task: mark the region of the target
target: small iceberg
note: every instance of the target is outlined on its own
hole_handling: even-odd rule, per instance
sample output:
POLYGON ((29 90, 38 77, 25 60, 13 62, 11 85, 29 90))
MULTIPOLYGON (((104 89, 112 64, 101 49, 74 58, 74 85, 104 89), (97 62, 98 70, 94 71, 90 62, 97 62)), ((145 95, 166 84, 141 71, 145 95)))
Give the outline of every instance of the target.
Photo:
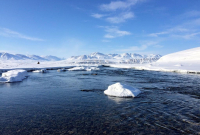
POLYGON ((135 97, 142 92, 138 89, 130 86, 129 86, 125 84, 117 83, 114 84, 109 86, 107 90, 104 91, 104 95, 105 94, 109 96, 122 97, 135 97))
POLYGON ((86 71, 99 70, 99 68, 95 67, 87 67, 81 66, 83 67, 75 67, 67 70, 70 71, 86 71))
POLYGON ((17 82, 21 81, 27 77, 25 76, 29 76, 28 75, 26 70, 12 70, 8 71, 4 73, 2 73, 2 77, 0 77, 0 82, 17 82))
POLYGON ((40 69, 42 70, 36 70, 32 72, 42 73, 46 73, 49 72, 45 69, 40 69))

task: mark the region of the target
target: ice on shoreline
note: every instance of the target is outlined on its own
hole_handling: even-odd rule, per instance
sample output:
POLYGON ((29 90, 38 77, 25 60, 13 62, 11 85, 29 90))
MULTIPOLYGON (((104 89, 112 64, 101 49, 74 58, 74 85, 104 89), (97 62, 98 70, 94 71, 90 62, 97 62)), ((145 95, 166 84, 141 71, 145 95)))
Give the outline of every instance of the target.
POLYGON ((36 70, 32 72, 42 73, 46 73, 49 72, 45 69, 40 69, 42 70, 36 70))
POLYGON ((29 76, 28 75, 26 70, 12 70, 8 71, 4 73, 2 73, 2 77, 0 77, 0 82, 16 82, 21 81, 27 77, 25 76, 29 76))
POLYGON ((87 71, 98 70, 100 69, 96 67, 92 67, 88 66, 89 67, 85 66, 80 66, 82 67, 76 67, 68 69, 68 71, 87 71))
POLYGON ((68 69, 68 71, 86 71, 85 67, 76 67, 68 69))
POLYGON ((109 96, 124 97, 135 97, 142 92, 138 89, 130 86, 129 86, 125 84, 117 83, 114 84, 109 86, 107 90, 104 91, 104 95, 105 94, 109 96))

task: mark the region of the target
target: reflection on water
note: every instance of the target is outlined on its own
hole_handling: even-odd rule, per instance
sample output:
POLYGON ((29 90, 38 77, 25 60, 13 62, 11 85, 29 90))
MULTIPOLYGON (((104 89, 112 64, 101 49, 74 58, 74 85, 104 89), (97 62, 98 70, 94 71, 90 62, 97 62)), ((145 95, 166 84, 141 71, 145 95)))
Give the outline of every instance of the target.
POLYGON ((122 98, 118 97, 108 96, 108 100, 109 99, 116 102, 118 104, 120 104, 127 101, 131 101, 135 99, 131 98, 122 98))
POLYGON ((71 72, 58 72, 53 70, 46 74, 29 73, 30 76, 22 82, 14 83, 0 83, 0 135, 33 134, 119 134, 200 134, 200 75, 194 75, 171 73, 147 71, 140 71, 132 69, 125 69, 103 68, 101 70, 90 72, 83 71, 71 72), (106 96, 103 92, 108 86, 117 82, 124 83, 140 89, 142 92, 137 98, 122 98, 106 96), (97 74, 95 76, 91 74, 97 74))

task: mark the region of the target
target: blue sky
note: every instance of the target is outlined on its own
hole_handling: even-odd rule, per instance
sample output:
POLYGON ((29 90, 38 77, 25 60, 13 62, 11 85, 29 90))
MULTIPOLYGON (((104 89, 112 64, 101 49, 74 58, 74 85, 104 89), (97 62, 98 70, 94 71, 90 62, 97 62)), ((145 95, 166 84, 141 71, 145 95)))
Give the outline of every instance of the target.
POLYGON ((14 53, 28 54, 45 55, 55 55, 61 57, 68 57, 75 55, 89 54, 93 52, 112 53, 132 53, 149 54, 151 53, 164 55, 170 53, 200 46, 200 0, 129 0, 48 0, 0 0, 0 51, 14 53))

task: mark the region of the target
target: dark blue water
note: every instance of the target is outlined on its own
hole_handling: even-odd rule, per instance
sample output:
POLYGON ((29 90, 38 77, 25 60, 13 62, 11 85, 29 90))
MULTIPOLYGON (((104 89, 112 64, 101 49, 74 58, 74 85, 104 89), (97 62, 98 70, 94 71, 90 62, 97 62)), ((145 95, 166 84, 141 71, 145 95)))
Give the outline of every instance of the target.
POLYGON ((14 83, 0 83, 0 135, 35 134, 91 134, 177 134, 200 134, 200 75, 194 75, 160 72, 146 71, 140 71, 132 69, 125 69, 103 68, 94 73, 98 75, 91 75, 95 72, 80 71, 68 72, 59 72, 52 70, 48 73, 43 74, 39 73, 29 73, 29 77, 22 82, 14 83), (121 82, 139 88, 142 92, 137 98, 124 98, 110 97, 103 94, 103 91, 110 85, 117 82, 121 82))

